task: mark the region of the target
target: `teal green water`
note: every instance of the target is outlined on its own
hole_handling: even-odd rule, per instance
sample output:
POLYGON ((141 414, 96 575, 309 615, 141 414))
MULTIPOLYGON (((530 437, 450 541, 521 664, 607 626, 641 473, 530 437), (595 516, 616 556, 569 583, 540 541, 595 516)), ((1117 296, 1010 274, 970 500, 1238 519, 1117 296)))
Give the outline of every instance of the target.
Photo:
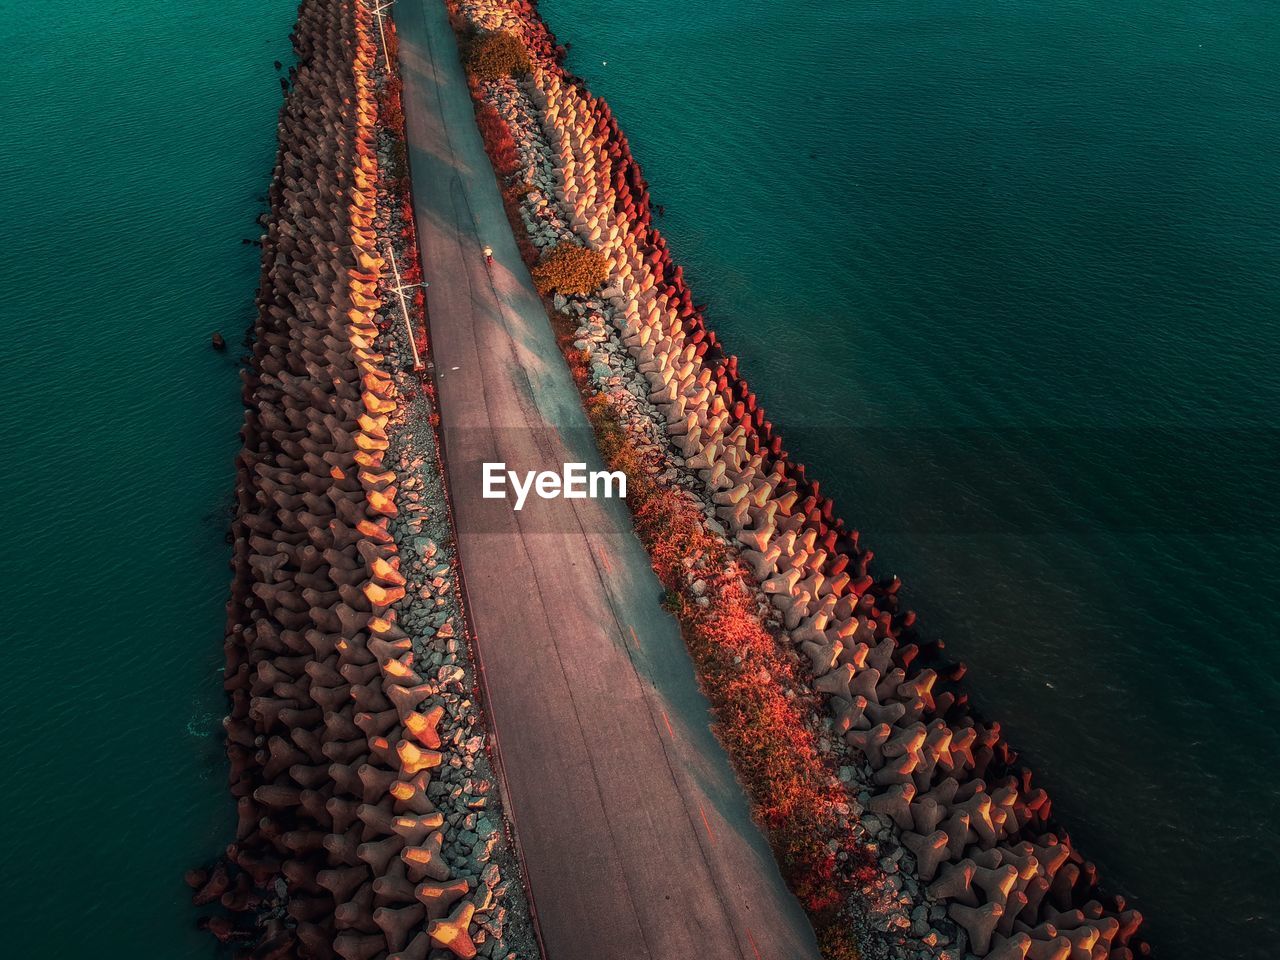
POLYGON ((222 619, 228 579, 226 531, 240 414, 236 348, 252 316, 259 250, 240 241, 253 236, 271 169, 280 92, 272 62, 285 59, 296 5, 288 0, 231 0, 20 3, 0 0, 0 211, 0 289, 4 289, 0 389, 11 437, 5 474, 4 649, 0 793, 7 821, 0 893, 4 956, 15 959, 213 957, 213 939, 195 930, 183 871, 216 855, 234 828, 218 725, 225 708, 220 685, 222 619), (233 349, 217 355, 207 345, 212 330, 223 329, 233 349))
POLYGON ((1277 523, 1280 320, 1280 8, 1253 0, 1075 0, 934 0, 675 3, 671 0, 543 0, 539 9, 571 50, 569 65, 610 101, 666 214, 662 225, 697 294, 796 453, 877 553, 879 571, 900 573, 926 624, 969 664, 973 695, 1032 763, 1080 845, 1144 912, 1164 958, 1271 958, 1280 932, 1280 794, 1275 766, 1280 757, 1280 552, 1277 523))

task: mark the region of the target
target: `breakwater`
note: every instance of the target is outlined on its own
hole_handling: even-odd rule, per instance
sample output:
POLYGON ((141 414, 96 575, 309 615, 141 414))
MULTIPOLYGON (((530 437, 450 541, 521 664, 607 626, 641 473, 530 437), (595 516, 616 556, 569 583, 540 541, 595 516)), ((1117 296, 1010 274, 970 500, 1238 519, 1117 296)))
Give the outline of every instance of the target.
POLYGON ((279 155, 271 186, 252 354, 243 378, 246 411, 238 469, 225 677, 231 708, 224 725, 239 826, 223 860, 189 876, 197 904, 221 907, 201 924, 251 957, 421 958, 535 955, 527 907, 486 749, 438 459, 432 391, 412 368, 413 347, 426 351, 420 293, 402 307, 389 288, 420 279, 407 187, 398 77, 380 66, 395 57, 394 32, 388 25, 385 56, 368 5, 350 0, 303 0, 293 38, 298 61, 279 123, 279 155))
MULTIPOLYGON (((588 245, 606 253, 610 278, 598 297, 554 297, 553 309, 574 318, 594 389, 612 397, 639 445, 678 486, 682 478, 707 511, 707 527, 735 546, 752 579, 777 612, 770 617, 828 707, 828 754, 850 787, 851 828, 877 856, 884 873, 877 892, 865 947, 955 956, 957 951, 1003 957, 1142 956, 1150 951, 1138 933, 1141 915, 1098 890, 1097 873, 1052 816, 1050 800, 1001 735, 999 725, 974 715, 960 685, 965 667, 944 659, 941 644, 922 635, 893 578, 875 580, 870 570, 872 556, 801 466, 787 459, 780 437, 704 319, 653 222, 645 183, 608 108, 559 68, 556 43, 528 3, 458 3, 460 27, 518 35, 533 58, 527 79, 480 82, 480 97, 502 117, 521 164, 508 175, 506 158, 494 165, 505 174, 514 223, 528 233, 530 260, 566 242, 588 245), (651 440, 654 421, 665 428, 662 444, 651 440)), ((496 154, 503 150, 500 132, 489 140, 496 154)))

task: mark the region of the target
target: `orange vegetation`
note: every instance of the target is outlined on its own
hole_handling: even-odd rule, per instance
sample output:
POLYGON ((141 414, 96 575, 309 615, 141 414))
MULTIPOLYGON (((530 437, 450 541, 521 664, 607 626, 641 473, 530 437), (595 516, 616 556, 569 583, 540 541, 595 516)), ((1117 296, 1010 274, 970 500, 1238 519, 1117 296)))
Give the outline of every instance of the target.
POLYGON ((500 178, 504 179, 512 176, 523 168, 523 164, 515 148, 515 143, 508 125, 493 106, 477 99, 477 122, 488 153, 495 171, 500 178))
POLYGON ((592 294, 608 279, 608 261, 603 253, 569 241, 562 241, 542 257, 532 271, 532 277, 538 292, 544 296, 552 292, 564 294, 592 294))
POLYGON ((499 32, 479 35, 472 39, 468 47, 465 66, 474 80, 493 80, 529 73, 530 63, 528 52, 519 38, 512 34, 499 32))

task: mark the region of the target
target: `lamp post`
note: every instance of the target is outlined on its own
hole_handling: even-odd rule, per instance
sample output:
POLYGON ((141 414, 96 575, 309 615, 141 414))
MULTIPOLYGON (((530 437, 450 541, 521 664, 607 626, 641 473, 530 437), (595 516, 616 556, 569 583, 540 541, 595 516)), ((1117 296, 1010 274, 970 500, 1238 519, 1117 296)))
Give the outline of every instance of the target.
POLYGON ((390 75, 391 71, 391 67, 383 23, 384 11, 388 10, 392 5, 392 0, 385 0, 385 2, 378 3, 374 8, 372 12, 377 18, 379 33, 384 56, 384 63, 387 74, 390 75))
MULTIPOLYGON (((398 296, 403 321, 413 360, 413 370, 418 373, 425 369, 417 348, 413 327, 409 313, 406 292, 418 288, 425 288, 429 285, 426 281, 416 284, 404 285, 396 261, 393 244, 387 241, 388 257, 395 279, 395 285, 389 289, 398 296)), ((374 5, 372 13, 376 16, 387 76, 391 75, 392 70, 383 22, 387 11, 393 6, 393 0, 373 0, 374 5)))
POLYGON ((392 244, 389 240, 387 244, 389 261, 392 267, 395 280, 395 286, 389 289, 398 295, 403 320, 413 359, 413 368, 415 372, 420 372, 425 369, 417 349, 416 340, 409 313, 405 293, 416 288, 426 288, 429 284, 425 280, 421 283, 407 285, 403 284, 396 260, 392 244))

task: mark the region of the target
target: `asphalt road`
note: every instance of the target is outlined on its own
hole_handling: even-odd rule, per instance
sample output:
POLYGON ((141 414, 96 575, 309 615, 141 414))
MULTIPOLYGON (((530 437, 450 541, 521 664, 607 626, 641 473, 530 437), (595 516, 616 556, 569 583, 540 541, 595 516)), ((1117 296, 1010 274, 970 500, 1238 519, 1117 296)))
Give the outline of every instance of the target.
POLYGON ((531 498, 519 513, 511 500, 483 498, 480 463, 504 461, 513 470, 555 470, 572 461, 603 469, 573 383, 517 250, 477 128, 455 42, 441 0, 403 0, 396 4, 413 183, 441 414, 445 427, 445 457, 467 597, 512 815, 549 960, 723 960, 788 960, 818 956, 811 929, 796 900, 787 892, 721 748, 709 732, 709 713, 675 622, 660 606, 661 590, 619 500, 531 498), (494 247, 495 264, 484 263, 483 245, 494 247))

